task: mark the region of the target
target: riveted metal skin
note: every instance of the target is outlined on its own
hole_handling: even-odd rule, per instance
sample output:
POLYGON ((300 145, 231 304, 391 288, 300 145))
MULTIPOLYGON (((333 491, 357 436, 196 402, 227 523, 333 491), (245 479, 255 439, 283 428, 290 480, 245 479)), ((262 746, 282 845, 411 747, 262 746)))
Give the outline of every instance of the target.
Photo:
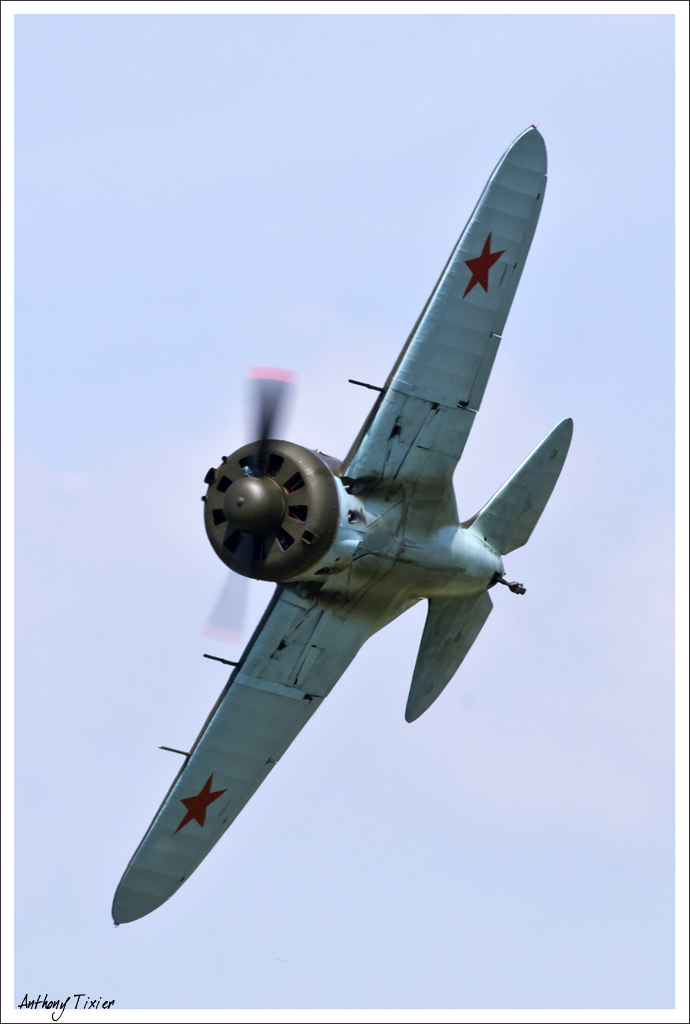
POLYGON ((208 537, 218 557, 232 570, 247 577, 278 583, 300 577, 322 559, 334 541, 339 526, 340 510, 337 485, 332 471, 319 455, 298 445, 282 440, 250 443, 227 457, 215 471, 204 501, 204 521, 208 537), (249 505, 256 515, 249 514, 249 505), (266 475, 258 475, 263 468, 266 475))

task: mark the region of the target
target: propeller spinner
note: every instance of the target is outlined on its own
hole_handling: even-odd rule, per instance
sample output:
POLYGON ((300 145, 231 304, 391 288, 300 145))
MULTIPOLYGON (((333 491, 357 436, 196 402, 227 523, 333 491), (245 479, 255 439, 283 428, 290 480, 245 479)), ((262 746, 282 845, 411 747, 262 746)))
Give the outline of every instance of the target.
POLYGON ((247 577, 278 582, 299 577, 322 558, 332 543, 338 529, 339 513, 338 495, 332 470, 319 454, 273 437, 292 381, 292 374, 288 371, 261 367, 251 371, 257 402, 258 439, 224 459, 220 467, 209 470, 205 481, 209 485, 205 500, 205 524, 212 546, 223 562, 236 572, 247 577))

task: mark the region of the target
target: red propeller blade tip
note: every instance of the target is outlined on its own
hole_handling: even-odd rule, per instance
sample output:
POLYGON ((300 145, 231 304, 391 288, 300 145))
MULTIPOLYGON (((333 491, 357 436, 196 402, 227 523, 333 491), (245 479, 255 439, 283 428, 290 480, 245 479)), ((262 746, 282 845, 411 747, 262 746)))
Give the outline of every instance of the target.
POLYGON ((292 371, 283 368, 267 367, 252 367, 247 372, 247 377, 251 379, 266 379, 282 381, 288 383, 294 383, 294 375, 292 371))
POLYGON ((220 628, 209 624, 204 627, 203 631, 203 635, 211 639, 226 643, 242 643, 244 634, 239 631, 220 628))

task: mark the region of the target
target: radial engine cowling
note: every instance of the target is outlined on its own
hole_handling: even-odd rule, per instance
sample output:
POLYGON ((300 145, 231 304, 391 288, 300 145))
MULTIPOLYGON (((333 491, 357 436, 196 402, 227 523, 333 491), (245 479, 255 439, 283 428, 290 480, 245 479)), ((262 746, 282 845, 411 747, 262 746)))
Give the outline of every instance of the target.
MULTIPOLYGON (((211 469, 205 479, 209 485, 205 500, 204 515, 207 534, 216 553, 227 566, 239 574, 261 580, 280 582, 305 577, 316 566, 316 575, 331 572, 328 566, 317 568, 332 547, 339 531, 342 500, 349 504, 351 500, 325 460, 319 454, 287 441, 268 440, 247 445, 226 458, 218 469, 211 469)), ((345 541, 344 551, 355 548, 359 538, 340 538, 339 549, 345 541)))

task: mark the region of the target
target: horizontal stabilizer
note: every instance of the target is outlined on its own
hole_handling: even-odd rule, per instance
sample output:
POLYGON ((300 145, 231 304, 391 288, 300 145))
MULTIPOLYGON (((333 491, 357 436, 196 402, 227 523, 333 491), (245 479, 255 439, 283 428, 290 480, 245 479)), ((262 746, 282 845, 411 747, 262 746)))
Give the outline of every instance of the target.
POLYGON ((485 591, 478 595, 467 598, 434 598, 429 601, 428 614, 411 685, 405 715, 406 721, 410 723, 422 715, 439 696, 459 667, 479 633, 493 607, 489 594, 485 591))
POLYGON ((572 437, 573 419, 566 419, 557 425, 468 525, 471 530, 484 538, 497 553, 506 554, 522 546, 527 542, 551 495, 564 464, 572 437))

